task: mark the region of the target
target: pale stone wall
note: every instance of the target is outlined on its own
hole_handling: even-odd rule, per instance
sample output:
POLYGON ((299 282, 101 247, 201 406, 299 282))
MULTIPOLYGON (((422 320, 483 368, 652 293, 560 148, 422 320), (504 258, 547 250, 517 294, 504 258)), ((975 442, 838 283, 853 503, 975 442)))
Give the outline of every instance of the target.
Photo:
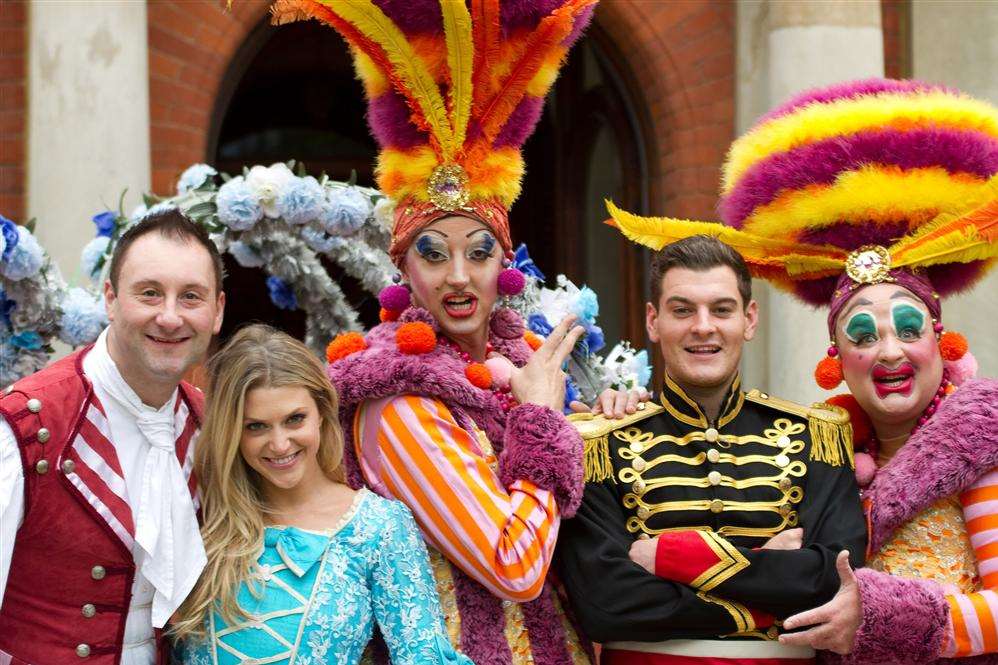
MULTIPOLYGON (((960 0, 921 0, 912 4, 913 77, 923 80, 942 83, 998 105, 998 78, 994 74, 998 60, 998 3, 960 0)), ((998 317, 998 273, 992 273, 968 294, 947 299, 943 307, 943 319, 948 328, 959 331, 967 336, 972 351, 980 364, 980 376, 998 377, 998 342, 996 336, 998 317)))
POLYGON ((26 183, 28 216, 37 218, 37 236, 67 277, 78 282, 80 249, 95 235, 90 216, 106 208, 116 208, 122 189, 128 188, 125 212, 141 201, 141 192, 149 190, 150 180, 147 26, 145 3, 124 0, 80 3, 73 0, 32 0, 29 15, 29 70, 26 183))
MULTIPOLYGON (((851 79, 883 75, 883 43, 880 19, 880 3, 876 0, 835 0, 807 2, 788 2, 781 0, 741 0, 738 4, 737 24, 738 50, 737 128, 740 133, 751 127, 759 115, 805 89, 851 79)), ((811 375, 814 366, 829 346, 824 313, 812 311, 758 280, 754 286, 761 308, 760 334, 747 348, 744 369, 746 386, 757 386, 795 401, 810 402, 828 395, 815 385, 811 375)))

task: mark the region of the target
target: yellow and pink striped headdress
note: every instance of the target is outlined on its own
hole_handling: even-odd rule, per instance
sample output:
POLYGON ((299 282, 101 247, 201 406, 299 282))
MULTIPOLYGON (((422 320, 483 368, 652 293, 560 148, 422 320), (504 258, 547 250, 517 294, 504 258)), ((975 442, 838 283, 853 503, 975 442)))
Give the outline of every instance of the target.
POLYGON ((829 305, 840 277, 860 284, 886 278, 899 269, 925 278, 940 297, 969 287, 996 262, 998 246, 998 111, 991 105, 946 88, 913 81, 874 79, 836 85, 802 94, 764 116, 752 129, 733 143, 723 168, 720 209, 723 224, 664 218, 638 218, 607 203, 614 222, 631 240, 656 248, 700 232, 716 236, 741 252, 755 277, 764 278, 812 305, 829 305))
POLYGON ((569 49, 591 19, 595 0, 384 0, 277 0, 271 8, 276 24, 314 17, 335 28, 350 44, 357 73, 369 99, 368 122, 381 150, 376 171, 379 188, 397 202, 390 253, 397 264, 418 231, 440 216, 466 213, 491 226, 504 249, 511 250, 507 210, 519 194, 524 167, 520 149, 541 116, 543 102, 569 49))

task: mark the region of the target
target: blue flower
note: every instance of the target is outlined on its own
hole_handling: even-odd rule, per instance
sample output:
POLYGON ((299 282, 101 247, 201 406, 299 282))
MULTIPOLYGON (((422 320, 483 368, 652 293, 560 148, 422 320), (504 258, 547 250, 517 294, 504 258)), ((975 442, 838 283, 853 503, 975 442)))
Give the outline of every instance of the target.
POLYGON ((38 350, 43 346, 44 340, 36 331, 23 331, 14 335, 9 338, 12 345, 20 349, 29 350, 38 350))
POLYGON ((596 353, 602 349, 605 345, 605 340, 603 331, 599 326, 592 324, 588 325, 585 325, 586 331, 584 338, 589 353, 596 353))
POLYGON ((239 241, 228 244, 228 251, 242 267, 261 267, 265 265, 265 261, 261 255, 251 246, 239 241))
POLYGON ((0 289, 0 319, 8 330, 11 329, 12 325, 10 317, 10 313, 15 309, 17 305, 16 301, 7 298, 4 290, 0 289))
POLYGON ((289 225, 301 225, 316 219, 320 214, 325 203, 325 192, 313 176, 292 178, 279 193, 276 200, 276 206, 278 213, 289 225))
POLYGON ((0 272, 10 280, 17 281, 37 274, 44 263, 44 252, 35 237, 25 227, 17 226, 18 240, 4 263, 0 267, 0 272))
POLYGON ((111 237, 117 225, 117 217, 112 211, 106 211, 91 217, 97 228, 97 237, 111 237))
POLYGON ((95 279, 99 276, 101 268, 98 267, 98 262, 105 253, 110 243, 110 237, 99 235, 85 245, 81 253, 81 268, 84 274, 91 279, 95 279))
POLYGON ((518 269, 526 275, 535 278, 543 283, 546 279, 544 275, 529 256, 527 247, 525 243, 522 243, 515 251, 512 267, 518 269))
POLYGON ((62 341, 71 346, 79 346, 93 342, 108 323, 105 309, 102 299, 96 297, 84 289, 77 287, 68 290, 61 303, 62 315, 59 322, 59 337, 62 341))
POLYGON ((178 181, 177 186, 178 194, 184 194, 199 188, 217 174, 216 170, 210 166, 205 164, 194 164, 186 169, 181 175, 178 181))
POLYGON ((217 213, 220 221, 234 231, 243 231, 249 229, 263 218, 263 210, 253 189, 245 181, 242 176, 237 176, 221 186, 216 197, 217 213))
POLYGON ((19 241, 18 225, 12 221, 0 215, 0 234, 2 234, 4 245, 0 252, 0 259, 4 260, 8 260, 11 254, 19 241))
POLYGON ((301 236, 309 247, 314 251, 321 254, 329 252, 341 242, 345 242, 340 238, 328 235, 320 228, 316 228, 314 225, 310 224, 301 228, 301 236))
POLYGON ((549 336, 554 329, 543 314, 536 313, 528 316, 527 325, 529 330, 545 338, 549 336))
POLYGON ((637 380, 639 385, 643 387, 648 385, 652 375, 652 369, 649 362, 647 350, 643 349, 635 355, 634 361, 637 371, 637 380))
POLYGON ((298 308, 297 298, 292 288, 278 277, 274 276, 269 276, 266 281, 271 301, 280 309, 290 310, 294 310, 298 308))
POLYGON ((570 406, 571 402, 581 400, 581 393, 570 376, 566 374, 565 381, 565 395, 563 407, 564 414, 569 414, 573 412, 570 406))
POLYGON ((580 318, 593 324, 599 313, 599 307, 597 295, 592 289, 587 286, 583 286, 579 291, 576 304, 576 313, 580 318))
POLYGON ((351 187, 335 187, 328 192, 326 203, 323 207, 318 220, 322 227, 331 235, 348 236, 357 233, 371 215, 373 211, 369 197, 357 188, 351 187))

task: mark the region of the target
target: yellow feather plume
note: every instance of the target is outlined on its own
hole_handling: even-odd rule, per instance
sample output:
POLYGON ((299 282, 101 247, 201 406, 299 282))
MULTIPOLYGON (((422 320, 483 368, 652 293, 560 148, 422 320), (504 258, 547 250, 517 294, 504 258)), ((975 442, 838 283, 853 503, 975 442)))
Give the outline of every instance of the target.
POLYGON ((800 244, 756 235, 732 228, 719 223, 660 217, 640 217, 619 209, 612 201, 606 200, 607 209, 616 225, 628 239, 657 251, 668 244, 695 235, 703 234, 715 237, 737 250, 745 259, 754 272, 761 271, 771 274, 774 270, 798 277, 805 275, 819 276, 841 270, 846 254, 843 250, 834 247, 800 244))
POLYGON ((473 53, 472 25, 470 14, 463 0, 440 0, 447 51, 447 58, 451 81, 450 95, 454 148, 455 153, 464 144, 471 112, 472 99, 473 53))
POLYGON ((359 32, 382 48, 393 68, 393 74, 407 87, 412 99, 418 106, 418 111, 425 119, 439 143, 445 159, 450 161, 461 145, 455 142, 454 132, 448 118, 446 105, 437 86, 422 60, 417 55, 403 33, 371 0, 321 0, 322 4, 346 21, 350 22, 359 32))

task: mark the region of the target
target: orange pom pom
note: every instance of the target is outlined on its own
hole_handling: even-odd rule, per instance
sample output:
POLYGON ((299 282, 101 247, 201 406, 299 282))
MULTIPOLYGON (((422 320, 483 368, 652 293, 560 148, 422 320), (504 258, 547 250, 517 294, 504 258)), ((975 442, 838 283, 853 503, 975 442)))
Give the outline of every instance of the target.
POLYGON ((465 374, 469 381, 473 385, 482 389, 489 389, 492 385, 492 374, 488 367, 482 363, 475 362, 468 365, 465 369, 465 374))
POLYGON ((543 339, 532 331, 525 331, 523 337, 524 340, 531 349, 535 351, 540 348, 543 343, 543 339))
POLYGON ((397 320, 401 314, 403 310, 389 310, 381 307, 379 315, 380 321, 385 322, 392 322, 397 320))
POLYGON ((399 350, 403 353, 413 355, 428 353, 436 347, 437 339, 432 327, 428 323, 416 321, 402 324, 396 332, 396 342, 399 350))
POLYGON ((953 361, 959 360, 967 353, 969 346, 965 337, 959 333, 948 331, 942 334, 938 343, 941 354, 944 360, 953 361))
POLYGON ((326 351, 326 358, 329 363, 333 363, 343 358, 352 354, 363 350, 367 348, 367 344, 362 334, 355 332, 347 332, 339 335, 328 344, 326 351))
POLYGON ((863 449, 870 439, 872 434, 872 423, 867 415, 853 395, 845 393, 837 395, 825 400, 826 403, 843 408, 848 412, 852 426, 854 447, 863 449))
POLYGON ((815 380, 818 386, 826 390, 832 390, 842 382, 843 378, 841 363, 838 358, 828 357, 824 357, 817 365, 814 374, 815 380))

